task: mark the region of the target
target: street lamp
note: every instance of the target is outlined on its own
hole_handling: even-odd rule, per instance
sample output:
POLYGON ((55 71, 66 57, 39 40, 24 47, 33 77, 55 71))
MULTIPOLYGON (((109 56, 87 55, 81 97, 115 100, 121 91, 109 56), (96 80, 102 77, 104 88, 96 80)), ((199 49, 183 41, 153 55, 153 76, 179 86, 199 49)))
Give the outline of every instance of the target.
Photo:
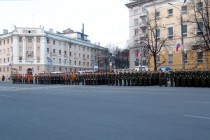
MULTIPOLYGON (((171 5, 180 11, 180 18, 181 32, 181 40, 182 54, 182 69, 185 69, 185 65, 184 54, 184 45, 183 32, 183 21, 182 10, 181 12, 180 8, 177 7, 171 3, 167 3, 170 5, 171 5)), ((184 0, 184 4, 186 1, 187 0, 184 0)))

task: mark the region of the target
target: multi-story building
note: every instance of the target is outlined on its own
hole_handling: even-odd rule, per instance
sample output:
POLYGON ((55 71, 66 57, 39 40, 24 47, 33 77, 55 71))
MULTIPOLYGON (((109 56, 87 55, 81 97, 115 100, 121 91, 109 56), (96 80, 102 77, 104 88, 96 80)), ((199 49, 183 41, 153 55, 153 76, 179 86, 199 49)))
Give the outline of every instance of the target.
POLYGON ((147 51, 145 48, 143 48, 140 42, 141 39, 144 38, 147 32, 147 23, 146 25, 147 17, 147 11, 145 8, 145 6, 149 4, 153 0, 130 0, 130 2, 125 5, 129 8, 129 58, 130 62, 129 64, 130 69, 135 69, 136 66, 142 65, 146 66, 148 62, 147 56, 148 57, 147 51))
MULTIPOLYGON (((153 23, 152 22, 156 21, 157 25, 157 39, 161 40, 161 39, 167 39, 167 40, 163 48, 162 46, 160 53, 156 56, 159 57, 155 60, 159 60, 155 63, 161 64, 160 67, 169 67, 173 69, 196 69, 200 68, 205 69, 209 69, 209 63, 210 61, 208 48, 202 47, 205 46, 205 41, 209 41, 209 39, 206 40, 202 37, 209 38, 209 33, 205 31, 208 27, 205 27, 209 22, 206 17, 200 16, 210 10, 205 8, 206 3, 201 0, 197 1, 172 0, 168 1, 157 2, 151 3, 144 8, 149 12, 148 17, 152 15, 156 16, 155 20, 149 22, 153 23)), ((154 68, 154 62, 152 58, 149 66, 152 71, 154 68)))
MULTIPOLYGON (((140 45, 136 45, 138 41, 143 39, 145 35, 143 32, 144 28, 146 34, 150 37, 152 36, 148 33, 152 31, 148 29, 148 24, 152 25, 156 24, 157 25, 153 31, 156 35, 156 40, 157 38, 159 44, 161 40, 167 39, 160 51, 156 57, 156 63, 159 67, 169 67, 173 69, 179 69, 186 68, 184 69, 201 68, 209 68, 209 63, 210 61, 208 48, 204 50, 202 46, 205 42, 202 38, 203 35, 209 37, 205 30, 205 23, 207 26, 210 21, 206 21, 205 16, 198 16, 206 13, 205 8, 206 3, 202 0, 197 1, 187 0, 189 1, 183 0, 134 0, 125 5, 129 8, 130 17, 129 18, 130 23, 129 27, 130 31, 130 68, 132 69, 139 64, 137 60, 142 60, 139 58, 138 51, 142 46, 140 45), (193 19, 197 17, 197 21, 193 19), (181 31, 181 26, 182 28, 182 34, 181 31), (201 18, 204 17, 204 19, 201 18), (140 30, 137 29, 140 28, 140 30)), ((148 66, 150 70, 154 70, 154 60, 152 55, 148 55, 151 56, 145 59, 149 59, 148 66)), ((150 44, 152 39, 150 38, 150 44)), ((151 54, 150 52, 147 53, 151 54)))
MULTIPOLYGON (((45 31, 43 27, 37 28, 19 27, 15 27, 15 29, 11 32, 4 30, 0 37, 0 75, 10 76, 12 73, 16 73, 25 74, 29 72, 34 74, 41 73, 47 73, 55 71, 68 72, 76 72, 80 70, 91 70, 99 64, 99 56, 102 57, 106 57, 107 49, 97 44, 90 43, 87 39, 88 36, 83 33, 73 31, 69 29, 64 31, 63 33, 58 32, 54 33, 52 29, 45 31)), ((103 62, 101 62, 100 68, 104 68, 103 62)))

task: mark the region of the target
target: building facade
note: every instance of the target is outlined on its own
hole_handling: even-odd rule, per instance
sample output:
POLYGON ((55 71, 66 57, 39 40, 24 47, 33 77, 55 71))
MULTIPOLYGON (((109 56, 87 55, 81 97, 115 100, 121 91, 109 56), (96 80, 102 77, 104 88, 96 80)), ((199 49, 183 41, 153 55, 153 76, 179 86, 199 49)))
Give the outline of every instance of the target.
MULTIPOLYGON (((0 37, 0 76, 4 75, 7 77, 14 73, 25 74, 29 72, 35 74, 42 73, 46 73, 58 71, 63 72, 76 72, 80 70, 93 70, 95 66, 99 65, 99 57, 106 57, 107 49, 97 44, 90 43, 87 39, 87 35, 78 32, 66 31, 62 33, 58 32, 54 33, 52 29, 45 31, 43 27, 37 28, 19 27, 15 27, 15 30, 11 32, 4 30, 4 33, 0 37)), ((100 66, 104 68, 106 66, 102 65, 100 66)))
MULTIPOLYGON (((157 63, 162 65, 158 67, 169 67, 173 69, 209 69, 209 63, 210 61, 208 48, 203 47, 201 46, 205 46, 205 41, 203 37, 204 35, 207 39, 209 35, 204 31, 208 28, 204 28, 205 24, 209 23, 205 17, 202 20, 202 16, 198 16, 201 14, 205 14, 205 3, 201 0, 195 1, 189 0, 184 2, 184 0, 170 0, 172 1, 151 3, 151 4, 146 6, 147 11, 149 11, 149 15, 155 15, 157 23, 157 38, 161 40, 161 39, 167 39, 167 40, 163 48, 162 46, 160 53, 157 56, 157 63), (194 18, 198 17, 198 19, 194 18)), ((149 67, 152 71, 154 68, 154 63, 153 59, 150 59, 149 67)), ((149 22, 154 22, 154 20, 149 22)))
POLYGON ((129 58, 130 62, 129 64, 130 69, 134 69, 140 65, 147 66, 148 62, 148 57, 147 50, 141 46, 143 45, 140 44, 140 40, 145 37, 145 36, 147 32, 147 27, 146 23, 147 17, 147 11, 144 7, 152 2, 152 0, 129 0, 131 1, 127 4, 126 5, 129 10, 129 58))
MULTIPOLYGON (((155 0, 157 1, 149 0, 134 0, 125 5, 129 8, 129 19, 130 25, 129 23, 130 35, 129 33, 130 41, 129 45, 130 55, 130 68, 133 69, 137 65, 142 63, 142 58, 144 61, 144 57, 140 56, 138 51, 143 52, 141 49, 142 47, 141 45, 137 45, 139 40, 144 40, 146 33, 150 38, 150 43, 156 43, 151 41, 157 39, 159 44, 161 40, 167 40, 164 44, 159 53, 157 53, 156 60, 156 64, 159 66, 158 69, 162 67, 169 67, 173 69, 198 69, 200 68, 205 69, 209 69, 209 64, 210 60, 209 55, 209 48, 203 49, 202 45, 206 43, 202 43, 210 40, 203 40, 201 36, 210 36, 204 31, 209 28, 204 28, 205 24, 208 25, 209 21, 206 21, 207 18, 202 19, 200 15, 204 15, 209 9, 205 9, 206 1, 200 0, 195 1, 193 0, 155 0), (154 25, 155 21, 157 26, 155 27, 154 34, 158 36, 152 38, 149 33, 152 30, 148 30, 148 25, 154 25), (197 22, 194 18, 198 17, 197 22), (140 60, 140 63, 139 63, 135 60, 140 60)), ((154 60, 152 55, 151 57, 151 52, 148 51, 149 57, 145 57, 148 61, 149 70, 154 70, 154 60)))

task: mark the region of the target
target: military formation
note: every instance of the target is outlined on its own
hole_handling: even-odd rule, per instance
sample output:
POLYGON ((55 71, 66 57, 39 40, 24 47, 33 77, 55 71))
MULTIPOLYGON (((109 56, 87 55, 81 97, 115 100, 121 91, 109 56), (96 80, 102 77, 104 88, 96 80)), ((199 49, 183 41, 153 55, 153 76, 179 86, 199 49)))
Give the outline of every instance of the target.
POLYGON ((152 72, 148 71, 142 72, 130 71, 132 72, 103 72, 81 73, 83 74, 75 73, 57 74, 45 73, 32 75, 28 74, 23 75, 19 74, 16 74, 12 75, 13 83, 16 84, 51 84, 74 85, 97 85, 120 86, 153 86, 157 85, 166 87, 169 86, 174 87, 172 86, 179 87, 210 87, 210 70, 177 70, 175 71, 172 70, 168 71, 164 71, 152 72))

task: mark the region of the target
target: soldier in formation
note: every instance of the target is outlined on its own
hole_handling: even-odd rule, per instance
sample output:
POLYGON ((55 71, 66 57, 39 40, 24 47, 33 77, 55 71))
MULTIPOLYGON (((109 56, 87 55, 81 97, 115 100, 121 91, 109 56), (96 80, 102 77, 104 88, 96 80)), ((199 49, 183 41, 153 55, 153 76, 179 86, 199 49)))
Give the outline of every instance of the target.
POLYGON ((80 73, 75 73, 55 74, 49 73, 35 74, 34 76, 29 74, 14 74, 12 75, 12 79, 14 84, 51 84, 74 85, 97 85, 120 86, 154 86, 156 85, 168 87, 166 86, 174 87, 172 86, 179 87, 210 87, 210 70, 195 70, 189 69, 191 70, 181 70, 159 71, 154 72, 146 71, 142 72, 132 71, 125 71, 113 72, 115 71, 107 72, 89 72, 78 74, 80 73))

